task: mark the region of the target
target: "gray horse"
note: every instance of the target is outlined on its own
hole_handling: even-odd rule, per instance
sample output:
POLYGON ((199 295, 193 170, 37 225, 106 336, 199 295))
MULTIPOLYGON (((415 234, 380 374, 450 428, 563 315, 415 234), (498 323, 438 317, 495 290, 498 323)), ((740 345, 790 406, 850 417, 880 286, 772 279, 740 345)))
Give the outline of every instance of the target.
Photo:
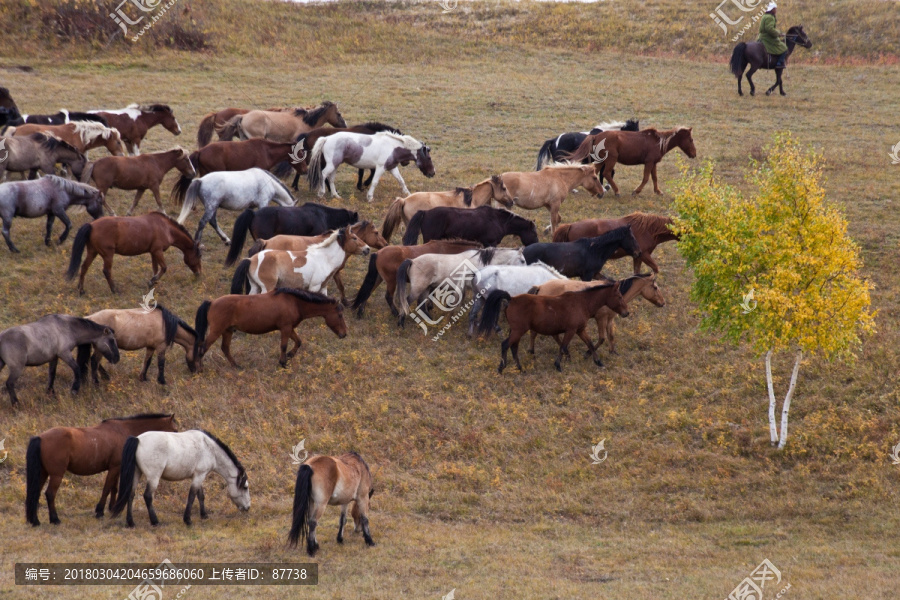
POLYGON ((56 174, 55 165, 60 163, 69 167, 76 178, 80 179, 87 161, 86 157, 73 146, 54 136, 43 133, 36 133, 29 136, 10 137, 0 138, 0 182, 5 181, 8 171, 21 172, 29 172, 28 179, 36 179, 38 169, 47 174, 56 174))
POLYGON ((73 394, 79 390, 83 371, 86 367, 92 347, 111 363, 118 363, 120 356, 113 330, 89 320, 68 315, 49 314, 35 322, 10 328, 0 332, 0 371, 8 364, 10 372, 6 385, 12 405, 18 405, 18 399, 15 392, 15 383, 26 366, 37 366, 49 363, 49 375, 48 392, 53 392, 57 365, 60 358, 73 370, 74 380, 72 387, 73 394), (72 355, 72 349, 78 347, 77 360, 72 355))
POLYGON ((2 234, 10 250, 15 253, 20 252, 10 240, 10 229, 13 217, 38 218, 47 215, 45 244, 49 246, 54 219, 58 217, 66 226, 59 239, 60 244, 66 239, 72 225, 65 211, 70 205, 83 205, 94 219, 102 216, 102 197, 96 188, 52 175, 48 175, 40 179, 29 181, 0 183, 0 218, 2 218, 2 234))

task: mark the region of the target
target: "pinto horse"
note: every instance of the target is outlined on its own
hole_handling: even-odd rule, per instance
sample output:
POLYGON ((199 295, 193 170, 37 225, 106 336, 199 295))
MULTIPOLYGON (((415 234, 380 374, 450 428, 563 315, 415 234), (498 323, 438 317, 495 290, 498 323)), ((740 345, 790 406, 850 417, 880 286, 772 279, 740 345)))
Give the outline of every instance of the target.
POLYGON ((196 314, 195 327, 197 335, 194 351, 198 370, 202 370, 202 361, 205 354, 218 338, 222 337, 222 352, 233 368, 239 368, 230 351, 231 340, 235 330, 254 335, 259 335, 277 331, 281 332, 281 340, 279 364, 286 368, 288 359, 293 357, 301 346, 301 341, 295 329, 305 319, 323 317, 328 327, 342 340, 348 334, 343 315, 343 306, 334 299, 310 291, 285 288, 280 288, 267 293, 249 296, 241 295, 229 295, 220 297, 213 301, 203 301, 196 314), (295 345, 291 352, 287 352, 288 340, 293 340, 295 345))
POLYGON ((48 133, 70 144, 80 152, 85 153, 89 150, 100 147, 106 148, 112 155, 123 156, 126 152, 119 132, 113 128, 106 127, 100 123, 88 121, 76 121, 61 125, 51 125, 29 124, 7 129, 5 133, 6 136, 27 136, 36 133, 48 133))
POLYGON ((339 128, 346 128, 347 126, 336 104, 326 100, 319 106, 311 110, 297 109, 290 111, 278 111, 252 110, 244 114, 236 115, 229 120, 219 133, 220 140, 229 141, 236 135, 241 139, 260 138, 272 141, 295 143, 299 135, 321 127, 326 123, 339 128))
MULTIPOLYGON (((786 96, 783 87, 782 76, 783 68, 776 68, 777 57, 768 54, 763 44, 759 42, 741 42, 734 48, 730 63, 730 70, 737 79, 739 96, 743 96, 741 84, 744 72, 749 64, 751 69, 747 72, 747 80, 751 87, 750 96, 755 95, 755 87, 752 80, 752 75, 759 69, 775 70, 776 78, 776 83, 766 91, 766 95, 770 95, 777 86, 782 96, 786 96)), ((785 64, 797 45, 810 50, 812 43, 801 25, 790 27, 785 36, 785 41, 788 48, 785 64)))
POLYGON ((420 211, 411 219, 403 240, 403 245, 416 245, 420 232, 424 243, 438 239, 465 239, 481 243, 485 247, 498 246, 506 235, 513 235, 519 237, 523 245, 527 246, 538 242, 538 235, 534 222, 505 209, 496 209, 489 206, 483 206, 473 209, 468 209, 449 207, 439 207, 424 211, 420 211))
POLYGON ((102 116, 84 112, 69 111, 62 108, 60 111, 54 114, 44 114, 40 115, 26 114, 17 119, 10 121, 8 125, 16 126, 28 123, 47 125, 57 125, 66 124, 75 121, 92 121, 100 123, 105 126, 110 126, 107 120, 102 116))
POLYGON ((550 231, 553 232, 560 222, 559 209, 571 190, 582 187, 600 199, 605 191, 596 172, 592 166, 563 164, 548 166, 537 172, 508 172, 501 175, 503 181, 513 197, 516 205, 527 210, 546 208, 550 213, 551 220, 550 231))
POLYGON ((84 154, 70 144, 52 135, 45 133, 36 133, 29 136, 18 136, 0 139, 0 143, 7 152, 5 160, 0 161, 0 182, 5 181, 8 171, 21 172, 29 171, 28 179, 36 179, 38 169, 49 175, 56 175, 55 164, 60 163, 68 167, 76 178, 81 179, 87 160, 84 154))
POLYGON ((692 135, 692 128, 678 127, 672 130, 662 131, 650 128, 637 132, 614 131, 588 136, 576 150, 567 157, 571 161, 581 161, 590 156, 594 156, 594 166, 601 178, 605 177, 617 197, 620 191, 613 179, 616 162, 626 165, 644 165, 644 173, 642 183, 634 190, 633 194, 639 194, 652 175, 655 194, 661 194, 657 178, 657 165, 668 152, 677 147, 693 160, 697 154, 692 135))
POLYGON ((133 213, 145 191, 150 190, 154 196, 160 212, 165 213, 158 188, 166 174, 172 169, 176 169, 185 177, 194 177, 196 173, 186 151, 179 146, 168 151, 138 156, 104 157, 87 165, 82 178, 85 183, 93 179, 103 198, 103 203, 114 217, 115 213, 106 201, 106 192, 113 187, 125 190, 137 190, 133 202, 126 215, 133 213))
POLYGON ((600 272, 607 261, 620 249, 637 260, 641 255, 641 250, 630 226, 621 226, 598 237, 583 238, 574 242, 533 244, 523 251, 528 264, 540 261, 553 267, 568 277, 579 277, 584 281, 592 281, 600 272))
POLYGON ((51 523, 59 525, 60 521, 55 504, 55 497, 67 471, 79 476, 90 476, 106 471, 106 476, 100 500, 95 509, 95 517, 102 518, 107 497, 111 509, 116 500, 122 452, 127 437, 150 431, 177 431, 174 414, 139 414, 129 417, 105 419, 96 426, 80 428, 68 427, 55 427, 31 438, 26 451, 26 521, 34 527, 40 526, 38 512, 41 492, 49 477, 49 483, 45 495, 51 523))
POLYGON ((397 197, 389 208, 384 220, 382 234, 385 239, 390 239, 394 230, 401 221, 408 226, 409 222, 417 212, 443 206, 462 208, 476 208, 490 204, 495 200, 505 207, 510 209, 514 204, 514 200, 500 176, 494 175, 469 188, 459 187, 452 191, 430 192, 418 192, 405 197, 397 197))
POLYGON ((161 125, 175 136, 180 135, 181 129, 176 119, 173 111, 168 105, 160 104, 139 105, 135 103, 119 110, 93 110, 88 112, 105 119, 111 127, 117 129, 120 133, 129 153, 139 155, 141 142, 146 135, 149 129, 157 125, 161 125))
MULTIPOLYGON (((543 167, 556 162, 561 162, 565 160, 567 155, 578 147, 588 135, 593 135, 605 131, 617 130, 626 131, 639 131, 639 121, 635 119, 629 119, 625 122, 603 123, 596 125, 589 131, 563 133, 556 137, 546 140, 539 150, 535 171, 540 171, 543 167)), ((591 159, 587 158, 581 162, 588 165, 591 159)))
POLYGON ((137 217, 103 217, 80 228, 74 241, 70 262, 66 275, 66 280, 72 280, 81 265, 78 287, 79 294, 83 294, 85 274, 98 254, 103 261, 103 273, 112 292, 117 293, 111 274, 114 255, 132 256, 151 253, 153 274, 147 285, 151 289, 167 270, 164 255, 165 250, 173 245, 183 252, 185 263, 195 275, 201 274, 201 250, 184 227, 162 213, 155 212, 137 217), (82 257, 86 247, 87 255, 82 265, 82 257))
POLYGON ((359 454, 352 452, 339 456, 327 456, 321 455, 310 457, 299 468, 295 485, 291 527, 288 536, 289 546, 294 547, 305 540, 308 556, 314 556, 319 549, 316 534, 317 525, 328 505, 341 505, 337 542, 342 545, 347 510, 350 503, 354 504, 351 513, 354 523, 354 533, 362 532, 366 544, 371 547, 376 545, 370 534, 368 517, 369 501, 374 492, 371 473, 368 466, 359 454))
MULTIPOLYGON (((630 226, 640 249, 640 256, 633 258, 634 275, 640 273, 640 266, 643 262, 657 274, 660 268, 652 257, 652 253, 659 244, 670 241, 679 240, 678 235, 672 232, 670 228, 673 222, 671 218, 660 215, 636 212, 617 219, 588 219, 569 224, 562 224, 556 231, 553 238, 553 242, 569 242, 588 237, 595 237, 624 226, 630 226)), ((627 255, 624 250, 618 250, 609 258, 614 259, 621 258, 627 255)))

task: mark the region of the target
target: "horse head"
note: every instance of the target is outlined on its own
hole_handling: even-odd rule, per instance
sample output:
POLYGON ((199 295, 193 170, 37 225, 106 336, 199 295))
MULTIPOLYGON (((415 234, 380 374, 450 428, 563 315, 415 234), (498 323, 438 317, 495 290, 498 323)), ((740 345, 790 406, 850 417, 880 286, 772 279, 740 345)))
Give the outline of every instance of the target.
POLYGON ((339 128, 346 128, 347 124, 340 112, 337 105, 329 102, 329 105, 326 114, 326 121, 333 126, 339 128))
POLYGON ((641 255, 641 248, 632 230, 631 225, 628 225, 624 236, 621 242, 621 247, 631 256, 638 259, 641 255))
POLYGON ((175 117, 173 111, 169 106, 163 105, 154 105, 151 109, 162 114, 160 124, 167 130, 174 135, 180 135, 182 131, 180 126, 175 117))
POLYGON ((583 177, 580 184, 583 188, 594 195, 598 198, 602 198, 605 192, 604 188, 596 170, 594 164, 582 167, 580 167, 583 174, 583 177))
POLYGON ((339 339, 342 339, 346 337, 348 330, 343 315, 343 307, 339 302, 334 301, 333 306, 333 310, 328 310, 324 315, 326 325, 336 334, 339 339))
POLYGON ((370 221, 363 221, 363 222, 355 224, 352 228, 357 236, 370 247, 378 250, 387 246, 388 244, 387 240, 382 236, 370 221))
POLYGON ((227 491, 229 497, 236 506, 242 511, 249 511, 251 504, 249 489, 249 483, 245 469, 242 466, 236 465, 238 472, 234 478, 228 478, 227 491))
POLYGON ((802 25, 797 26, 794 26, 789 29, 785 36, 788 41, 793 37, 796 43, 797 44, 807 49, 811 49, 813 44, 804 30, 802 25))
POLYGON ((114 332, 110 327, 103 327, 102 333, 100 333, 99 337, 92 342, 93 347, 105 357, 110 363, 114 364, 119 361, 120 355, 114 332))
POLYGON ((126 155, 125 147, 120 134, 117 129, 112 129, 106 140, 104 145, 110 153, 116 156, 122 156, 126 155))
POLYGON ((692 136, 692 127, 679 127, 674 136, 675 140, 674 140, 678 147, 691 159, 696 158, 697 154, 696 148, 692 136))
POLYGON ((183 252, 183 257, 185 265, 197 276, 200 276, 202 271, 202 255, 203 245, 195 241, 190 248, 183 252))
POLYGON ((518 199, 512 196, 509 191, 500 175, 492 175, 489 180, 492 191, 492 198, 507 208, 512 208, 518 199))
POLYGON ((430 154, 430 148, 424 144, 416 151, 416 165, 425 176, 430 178, 435 175, 435 171, 430 154))
POLYGON ((178 151, 179 153, 176 159, 175 166, 183 176, 190 178, 196 177, 197 173, 187 151, 180 147, 177 147, 171 151, 178 151))
POLYGON ((621 292, 621 280, 615 284, 613 297, 608 300, 607 305, 609 308, 618 314, 623 317, 628 317, 630 313, 627 305, 621 292))
POLYGON ((370 251, 369 246, 354 233, 351 226, 347 225, 339 234, 337 240, 338 243, 347 255, 355 254, 358 255, 368 255, 370 251))
POLYGON ((658 307, 665 307, 666 302, 657 283, 657 274, 652 274, 648 279, 647 285, 641 290, 642 296, 653 304, 658 307))

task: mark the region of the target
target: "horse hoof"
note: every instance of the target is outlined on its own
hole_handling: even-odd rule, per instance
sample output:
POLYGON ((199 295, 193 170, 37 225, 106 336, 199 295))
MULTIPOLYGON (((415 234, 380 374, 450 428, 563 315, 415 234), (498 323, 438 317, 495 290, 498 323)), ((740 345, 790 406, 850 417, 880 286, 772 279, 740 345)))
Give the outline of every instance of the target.
POLYGON ((226 247, 230 247, 231 243, 231 241, 230 240, 227 240, 223 242, 226 247))
POLYGON ((62 523, 61 522, 59 518, 51 518, 50 521, 50 523, 54 525, 58 525, 62 523))
POLYGON ((782 96, 786 96, 788 95, 784 92, 781 92, 780 95, 782 96))

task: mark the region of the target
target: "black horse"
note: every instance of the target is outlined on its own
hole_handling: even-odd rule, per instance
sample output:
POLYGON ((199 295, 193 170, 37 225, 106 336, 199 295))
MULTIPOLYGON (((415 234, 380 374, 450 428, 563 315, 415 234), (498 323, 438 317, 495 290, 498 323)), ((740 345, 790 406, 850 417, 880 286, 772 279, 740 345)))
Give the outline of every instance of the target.
POLYGON ((224 266, 232 266, 240 257, 248 230, 254 239, 268 239, 277 235, 315 236, 359 222, 358 213, 349 209, 335 208, 312 202, 308 202, 298 207, 289 207, 275 206, 262 208, 255 212, 249 209, 243 211, 235 221, 230 248, 224 266))
POLYGON ((524 256, 528 265, 540 261, 553 267, 568 277, 579 277, 584 281, 593 280, 616 251, 621 248, 629 255, 637 259, 641 254, 640 247, 629 225, 617 228, 597 237, 585 238, 572 242, 540 243, 531 245, 524 250, 524 256))
MULTIPOLYGON (((776 83, 765 92, 769 95, 778 87, 782 96, 786 95, 782 82, 782 76, 783 68, 775 68, 777 57, 768 54, 763 44, 759 42, 740 42, 734 49, 730 62, 730 69, 733 75, 737 78, 739 95, 743 96, 742 87, 742 76, 749 63, 750 69, 747 73, 747 79, 750 85, 750 96, 755 95, 755 87, 751 76, 759 69, 774 69, 776 74, 776 83)), ((812 43, 801 25, 790 27, 784 37, 788 48, 785 64, 797 45, 802 46, 807 49, 812 48, 812 43)))
POLYGON ((0 127, 8 125, 13 121, 18 120, 21 116, 18 108, 11 96, 8 89, 4 87, 0 87, 0 127))
MULTIPOLYGON (((535 170, 539 171, 547 164, 567 160, 567 156, 578 148, 587 136, 610 130, 639 131, 639 121, 635 119, 628 119, 624 124, 620 123, 599 124, 588 132, 574 132, 564 133, 556 137, 546 140, 539 151, 535 170)), ((587 157, 580 162, 587 165, 594 159, 587 157)))
POLYGON ((504 209, 498 209, 487 206, 482 206, 475 209, 448 207, 438 207, 425 211, 418 211, 410 221, 403 239, 403 246, 416 245, 421 231, 424 244, 432 240, 453 239, 462 239, 481 243, 485 247, 498 246, 506 235, 514 235, 519 237, 523 245, 528 246, 538 242, 538 236, 534 222, 504 209))

